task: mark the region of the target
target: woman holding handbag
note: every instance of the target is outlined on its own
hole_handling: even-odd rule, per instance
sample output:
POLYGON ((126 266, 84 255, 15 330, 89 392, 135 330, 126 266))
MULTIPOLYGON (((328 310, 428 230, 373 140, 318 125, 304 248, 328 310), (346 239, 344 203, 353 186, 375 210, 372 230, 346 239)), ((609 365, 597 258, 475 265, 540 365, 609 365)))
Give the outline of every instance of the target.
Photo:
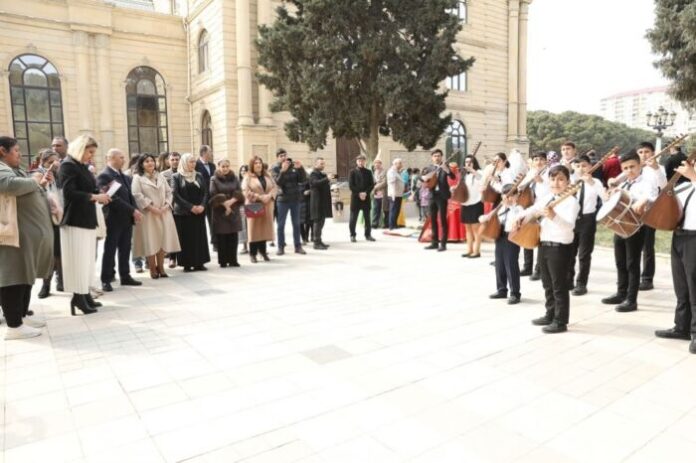
POLYGON ((261 254, 264 261, 271 261, 267 253, 266 242, 274 240, 273 212, 274 206, 274 201, 277 191, 276 185, 272 178, 267 172, 265 165, 260 157, 255 156, 249 161, 250 170, 243 181, 242 188, 246 201, 244 209, 247 217, 249 250, 251 262, 257 264, 257 255, 261 254))
POLYGON ((20 167, 21 154, 17 140, 3 135, 0 139, 0 263, 0 304, 8 326, 5 339, 9 340, 33 337, 42 334, 38 328, 45 326, 44 322, 30 319, 22 320, 27 314, 30 301, 32 286, 37 278, 46 278, 51 274, 53 267, 53 237, 50 216, 44 189, 52 179, 53 175, 49 172, 43 175, 30 178, 20 167))

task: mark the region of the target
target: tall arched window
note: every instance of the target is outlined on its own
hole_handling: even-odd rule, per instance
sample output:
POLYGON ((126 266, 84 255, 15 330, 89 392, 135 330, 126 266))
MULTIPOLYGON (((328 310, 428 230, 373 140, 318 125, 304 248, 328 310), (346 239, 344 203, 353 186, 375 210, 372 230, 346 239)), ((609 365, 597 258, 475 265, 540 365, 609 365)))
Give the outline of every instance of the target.
POLYGON ((446 130, 446 157, 449 158, 454 152, 459 151, 460 153, 458 161, 459 161, 460 165, 467 153, 467 142, 466 129, 463 123, 458 120, 452 120, 452 121, 446 130))
POLYGON ((213 148, 212 119, 210 113, 206 110, 203 114, 202 118, 201 127, 201 141, 202 145, 207 145, 213 148))
POLYGON ((25 54, 19 56, 12 61, 9 67, 9 75, 14 133, 19 142, 21 150, 26 160, 24 165, 29 165, 32 157, 41 149, 51 146, 51 141, 54 136, 64 136, 60 79, 56 68, 47 60, 43 57, 31 54, 25 54))
POLYGON ((168 151, 167 108, 165 82, 159 73, 150 67, 140 66, 132 70, 127 77, 126 89, 129 150, 132 155, 138 153, 156 153, 168 151))
POLYGON ((209 66, 208 43, 208 34, 206 30, 203 30, 200 34, 198 42, 198 72, 201 73, 207 70, 209 66))

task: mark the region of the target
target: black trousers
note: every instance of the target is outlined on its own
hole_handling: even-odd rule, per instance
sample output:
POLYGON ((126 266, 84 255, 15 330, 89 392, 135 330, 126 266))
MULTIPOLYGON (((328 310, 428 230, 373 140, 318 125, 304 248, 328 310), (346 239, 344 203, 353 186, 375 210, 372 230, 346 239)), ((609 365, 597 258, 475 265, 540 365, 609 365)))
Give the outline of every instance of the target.
POLYGON ((540 244, 538 257, 540 268, 542 284, 545 292, 545 300, 546 318, 554 321, 560 324, 568 324, 569 318, 569 284, 567 276, 567 269, 570 263, 572 255, 572 244, 562 244, 554 243, 553 247, 552 245, 540 244))
POLYGON ((655 274, 655 238, 656 230, 644 224, 645 235, 642 253, 642 266, 641 281, 652 282, 655 274))
POLYGON ((678 231, 673 234, 671 250, 671 264, 673 284, 677 301, 674 322, 677 329, 681 331, 696 334, 696 234, 687 234, 678 231))
POLYGON ((534 249, 523 249, 523 269, 528 270, 533 270, 534 273, 540 273, 538 257, 537 255, 537 259, 536 264, 534 264, 534 249))
POLYGON ((508 286, 512 295, 520 297, 520 280, 519 257, 520 247, 508 240, 507 233, 503 232, 499 238, 495 241, 495 260, 496 282, 497 293, 508 293, 508 286))
POLYGON ((583 215, 576 221, 571 263, 569 267, 569 284, 572 285, 575 280, 575 267, 576 259, 579 263, 576 283, 579 286, 587 286, 590 270, 592 253, 595 245, 596 225, 596 214, 592 213, 583 215))
POLYGON ((260 253, 262 255, 268 254, 267 253, 267 242, 265 241, 258 241, 254 242, 250 242, 249 245, 249 251, 251 256, 255 256, 260 253))
POLYGON ((618 277, 617 284, 617 293, 625 297, 628 302, 633 303, 637 302, 638 289, 640 278, 640 272, 641 256, 644 240, 645 227, 641 227, 637 233, 625 239, 614 234, 614 250, 615 262, 618 277))
POLYGON ((13 285, 0 288, 0 303, 5 320, 10 328, 16 328, 22 325, 22 318, 25 317, 29 307, 31 297, 32 285, 13 285))
POLYGON ((355 238, 356 234, 356 228, 359 212, 362 210, 365 230, 365 237, 371 236, 371 218, 370 213, 371 207, 369 195, 366 200, 362 201, 357 197, 351 198, 349 226, 350 236, 355 238))
POLYGON ((439 240, 441 246, 446 246, 448 235, 447 208, 448 200, 439 196, 433 196, 429 203, 429 211, 431 219, 431 226, 432 234, 431 243, 438 243, 439 240), (438 212, 443 232, 443 236, 439 237, 439 229, 437 221, 438 212))
POLYGON ((121 278, 130 276, 130 258, 133 226, 129 223, 127 226, 119 225, 107 226, 107 232, 104 244, 104 249, 102 259, 101 282, 106 283, 110 283, 115 275, 115 261, 117 251, 118 253, 118 271, 121 278))
POLYGON ((216 234, 216 239, 218 251, 218 263, 221 265, 238 263, 237 255, 238 241, 238 233, 232 233, 228 234, 216 234))
POLYGON ((325 218, 321 218, 321 219, 314 220, 312 221, 313 225, 313 238, 314 243, 322 243, 322 233, 325 222, 325 218))
POLYGON ((310 240, 310 232, 312 229, 312 222, 307 220, 306 221, 301 223, 300 226, 300 230, 301 238, 303 242, 309 242, 310 240))

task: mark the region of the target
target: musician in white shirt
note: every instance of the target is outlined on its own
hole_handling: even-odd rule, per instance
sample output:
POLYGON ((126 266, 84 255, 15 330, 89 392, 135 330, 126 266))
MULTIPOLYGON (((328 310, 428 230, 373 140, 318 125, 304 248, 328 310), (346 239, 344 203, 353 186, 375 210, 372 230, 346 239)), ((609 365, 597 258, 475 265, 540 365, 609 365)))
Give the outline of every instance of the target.
MULTIPOLYGON (((614 234, 614 252, 617 271, 617 293, 601 300, 603 304, 618 304, 614 310, 621 312, 629 312, 637 310, 637 300, 640 278, 640 261, 645 235, 645 226, 626 239, 614 234)), ((636 215, 642 216, 649 201, 653 201, 657 198, 658 192, 657 186, 649 176, 642 175, 640 158, 636 150, 632 150, 620 157, 621 167, 626 180, 618 187, 625 190, 630 194, 632 201, 631 208, 636 215)))
MULTIPOLYGON (((639 290, 650 290, 654 288, 653 281, 655 273, 655 229, 644 224, 645 232, 644 244, 642 251, 642 269, 639 287, 639 290)), ((662 189, 667 184, 667 180, 664 167, 659 165, 656 159, 651 159, 655 153, 655 149, 653 144, 649 142, 643 142, 638 145, 637 150, 643 165, 642 175, 649 179, 658 187, 658 191, 662 189)))
POLYGON ((466 202, 462 203, 460 220, 465 226, 468 252, 461 257, 476 258, 480 257, 480 253, 481 241, 479 217, 484 214, 484 208, 481 191, 483 178, 478 161, 474 156, 469 155, 464 158, 463 181, 467 188, 468 194, 468 198, 466 202))
POLYGON ((575 143, 571 141, 566 141, 561 147, 561 153, 562 157, 561 160, 561 164, 568 168, 571 173, 571 181, 572 179, 572 163, 577 155, 577 151, 575 143))
POLYGON ((520 289, 519 246, 508 239, 508 235, 514 228, 518 215, 523 211, 521 207, 517 205, 518 192, 512 190, 512 184, 505 184, 502 190, 502 199, 503 203, 497 211, 498 219, 501 225, 501 233, 495 242, 495 261, 496 283, 496 292, 490 295, 490 299, 500 299, 507 298, 510 305, 519 304, 521 296, 520 289), (511 292, 508 298, 508 288, 511 292))
POLYGON ((684 214, 681 221, 673 233, 671 251, 671 264, 673 284, 677 301, 675 310, 674 327, 670 329, 654 331, 657 337, 675 339, 691 340, 689 347, 689 352, 696 355, 696 194, 696 173, 692 162, 685 161, 675 170, 691 182, 678 184, 675 190, 677 198, 683 209, 684 214))
POLYGON ((546 298, 545 306, 546 310, 545 315, 532 321, 534 325, 543 326, 542 331, 546 333, 558 333, 566 331, 569 318, 569 284, 567 276, 567 270, 571 260, 574 235, 573 232, 580 206, 574 196, 570 196, 550 208, 551 202, 559 198, 564 190, 569 186, 570 173, 565 166, 558 165, 549 169, 549 174, 551 193, 521 214, 518 220, 518 226, 533 219, 539 215, 544 216, 540 223, 541 229, 541 239, 538 258, 541 272, 542 282, 546 298))
MULTIPOLYGON (((532 191, 535 205, 550 193, 548 173, 547 153, 543 151, 537 151, 532 154, 531 163, 531 168, 522 182, 522 185, 527 185, 532 191)), ((530 276, 530 280, 536 281, 541 279, 538 262, 534 266, 534 251, 531 249, 524 249, 524 262, 521 276, 530 276)))
POLYGON ((589 156, 580 154, 574 161, 572 165, 577 179, 582 183, 579 191, 576 195, 580 206, 580 211, 575 227, 571 264, 569 268, 569 283, 572 289, 572 295, 579 296, 587 294, 587 286, 591 264, 591 258, 595 243, 596 225, 596 214, 599 202, 604 193, 603 184, 589 173, 592 166, 589 156), (575 267, 576 257, 579 263, 578 268, 577 280, 575 282, 575 267))

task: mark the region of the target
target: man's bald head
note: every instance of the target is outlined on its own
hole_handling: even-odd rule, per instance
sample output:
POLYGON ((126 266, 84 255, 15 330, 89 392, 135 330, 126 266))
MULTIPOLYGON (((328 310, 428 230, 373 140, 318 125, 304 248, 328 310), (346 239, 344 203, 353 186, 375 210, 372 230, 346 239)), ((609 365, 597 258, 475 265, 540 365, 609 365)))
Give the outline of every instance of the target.
POLYGON ((113 169, 119 171, 122 169, 125 163, 125 156, 123 152, 119 149, 115 148, 108 149, 106 156, 107 164, 113 169))

